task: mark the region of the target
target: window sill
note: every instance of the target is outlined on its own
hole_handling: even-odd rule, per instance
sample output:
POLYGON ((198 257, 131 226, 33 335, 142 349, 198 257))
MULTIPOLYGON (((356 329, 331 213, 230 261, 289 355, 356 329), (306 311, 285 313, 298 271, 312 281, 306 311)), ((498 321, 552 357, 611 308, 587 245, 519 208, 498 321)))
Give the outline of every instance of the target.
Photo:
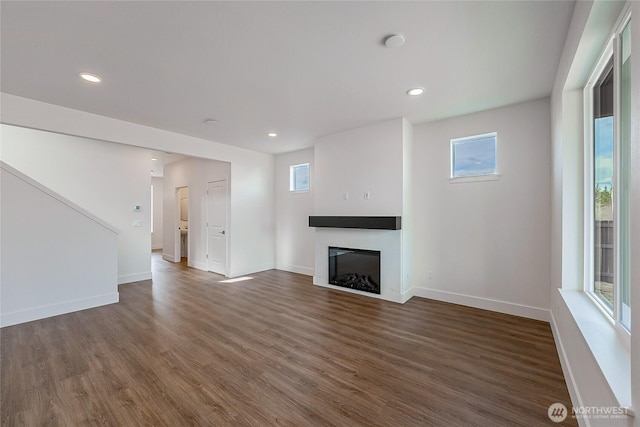
MULTIPOLYGON (((603 314, 587 294, 581 291, 574 291, 559 289, 560 293, 585 341, 598 365, 620 407, 631 408, 631 378, 630 351, 628 346, 618 334, 614 326, 603 314)), ((629 410, 628 414, 633 416, 633 411, 629 410)))
POLYGON ((500 174, 492 174, 488 175, 484 175, 464 177, 449 178, 449 182, 452 184, 459 183, 480 182, 487 181, 494 181, 500 179, 500 174))

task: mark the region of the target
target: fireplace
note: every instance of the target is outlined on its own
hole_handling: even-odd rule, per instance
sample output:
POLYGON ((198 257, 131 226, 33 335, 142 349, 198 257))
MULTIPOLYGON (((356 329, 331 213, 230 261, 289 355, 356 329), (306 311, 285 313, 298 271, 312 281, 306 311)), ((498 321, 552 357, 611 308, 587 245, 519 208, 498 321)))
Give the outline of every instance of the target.
POLYGON ((381 294, 380 287, 380 251, 333 247, 329 247, 329 284, 377 294, 381 294))

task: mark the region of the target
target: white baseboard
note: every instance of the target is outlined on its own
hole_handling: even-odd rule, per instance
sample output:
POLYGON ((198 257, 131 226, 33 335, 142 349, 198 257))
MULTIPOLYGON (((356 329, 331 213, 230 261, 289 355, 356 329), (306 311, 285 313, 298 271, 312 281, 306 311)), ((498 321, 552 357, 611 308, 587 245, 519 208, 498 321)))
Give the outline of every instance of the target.
MULTIPOLYGON (((584 407, 583 402, 578 389, 564 346, 557 327, 553 311, 550 312, 551 319, 550 323, 552 332, 558 353, 561 366, 567 387, 573 407, 584 407)), ((580 427, 590 427, 590 423, 588 417, 579 417, 577 420, 580 427)))
POLYGON ((305 267, 293 265, 281 264, 277 264, 276 269, 295 273, 309 276, 313 276, 315 272, 314 268, 305 267))
POLYGON ((152 245, 152 250, 159 250, 163 249, 163 244, 155 244, 157 245, 152 245))
POLYGON ((171 262, 180 262, 180 259, 178 259, 176 260, 173 254, 167 254, 163 253, 162 256, 163 259, 168 261, 171 262))
POLYGON ((421 287, 412 287, 413 295, 415 296, 478 308, 508 314, 527 318, 549 322, 550 320, 550 311, 546 309, 480 297, 450 292, 421 287))
POLYGON ((119 276, 118 279, 118 285, 123 284, 140 281, 146 280, 150 280, 152 278, 151 271, 146 272, 127 275, 119 276))
POLYGON ((0 317, 0 327, 4 327, 32 321, 69 313, 82 310, 119 302, 119 292, 101 295, 44 306, 19 311, 10 313, 3 313, 0 317))
POLYGON ((268 270, 274 269, 276 267, 272 264, 260 264, 262 265, 257 265, 230 271, 227 277, 233 278, 241 276, 249 275, 255 273, 268 270))
POLYGON ((199 270, 206 271, 208 271, 207 267, 207 263, 205 262, 198 261, 189 259, 187 264, 188 264, 189 267, 195 268, 199 270))
POLYGON ((399 301, 403 304, 407 302, 409 300, 414 296, 414 292, 413 288, 401 293, 401 301, 399 301))

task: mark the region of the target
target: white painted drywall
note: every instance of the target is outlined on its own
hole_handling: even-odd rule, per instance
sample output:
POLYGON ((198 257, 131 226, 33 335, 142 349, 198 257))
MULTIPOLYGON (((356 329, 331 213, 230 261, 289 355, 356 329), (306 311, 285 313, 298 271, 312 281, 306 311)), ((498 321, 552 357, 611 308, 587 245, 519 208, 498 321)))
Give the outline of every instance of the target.
POLYGON ((152 250, 162 249, 163 245, 163 200, 164 196, 163 191, 163 178, 155 177, 151 177, 151 183, 153 186, 154 195, 153 196, 153 217, 154 229, 152 235, 152 250))
POLYGON ((414 266, 420 262, 414 257, 412 252, 413 246, 414 221, 419 215, 414 209, 413 196, 413 192, 415 188, 413 176, 414 170, 414 126, 404 119, 402 123, 403 127, 402 135, 403 177, 402 175, 403 188, 402 229, 401 237, 402 241, 402 281, 401 292, 403 301, 408 300, 412 295, 411 285, 413 281, 414 266))
POLYGON ((308 226, 308 217, 314 214, 314 194, 316 183, 314 173, 314 148, 302 150, 281 154, 275 156, 275 188, 276 224, 276 268, 284 270, 313 276, 314 272, 315 229, 308 226), (290 166, 304 163, 310 163, 310 190, 305 192, 290 192, 290 166))
POLYGON ((397 216, 402 215, 403 155, 403 119, 396 119, 319 138, 315 141, 315 215, 397 216), (370 199, 364 200, 364 191, 370 192, 370 199), (344 193, 349 193, 349 200, 344 200, 344 193))
MULTIPOLYGON (((157 150, 222 161, 231 163, 231 226, 233 230, 230 243, 230 275, 241 275, 275 267, 275 234, 274 159, 272 155, 252 151, 120 120, 58 106, 5 93, 0 93, 0 99, 3 123, 10 124, 80 136, 157 150)), ((147 160, 147 172, 150 165, 147 160)))
MULTIPOLYGON (((582 224, 583 208, 583 161, 584 157, 582 92, 588 77, 606 43, 623 6, 623 2, 577 2, 564 48, 551 97, 553 162, 552 173, 552 232, 550 290, 552 314, 552 328, 573 406, 615 407, 619 403, 590 349, 575 319, 583 313, 570 311, 558 288, 571 291, 583 289, 584 256, 583 251, 584 228, 582 224)), ((632 43, 632 164, 640 164, 640 74, 637 60, 640 56, 640 43, 632 43)), ((636 411, 640 406, 640 333, 631 335, 630 360, 632 405, 636 411)), ((640 168, 632 168, 632 222, 631 238, 632 254, 640 251, 640 225, 634 218, 640 218, 640 168)), ((620 420, 593 417, 587 420, 579 420, 581 426, 640 426, 640 416, 620 420)), ((632 332, 640 330, 640 310, 634 308, 631 319, 632 332)), ((640 277, 640 263, 632 263, 632 287, 640 277)), ((631 1, 632 17, 640 17, 640 3, 631 1)), ((640 40, 640 26, 632 24, 632 41, 640 40)), ((632 307, 640 307, 640 292, 632 292, 632 307)), ((589 328, 589 320, 582 319, 582 326, 589 328)), ((618 360, 617 356, 612 354, 609 359, 618 360)))
MULTIPOLYGON (((188 187, 189 201, 188 243, 188 265, 203 270, 207 271, 207 240, 206 231, 207 209, 206 183, 230 178, 230 163, 196 158, 189 158, 184 160, 166 165, 164 169, 164 227, 163 258, 172 261, 179 261, 179 233, 177 229, 183 222, 179 220, 179 195, 185 187, 188 187)), ((227 234, 231 239, 235 231, 231 226, 227 234)))
MULTIPOLYGON (((403 184, 408 178, 404 167, 408 161, 404 156, 410 155, 412 144, 411 126, 404 119, 395 119, 326 136, 316 140, 314 161, 315 165, 315 215, 342 216, 403 216, 405 192, 403 184), (370 199, 365 199, 364 192, 370 193, 370 199)), ((403 237, 407 231, 371 230, 328 229, 317 228, 315 234, 315 253, 314 284, 345 290, 328 284, 328 246, 381 251, 381 286, 380 298, 397 302, 405 302, 410 296, 408 281, 409 272, 403 273, 403 237)), ((346 290, 368 296, 377 296, 366 292, 346 290)))
POLYGON ((2 124, 0 128, 2 143, 1 160, 118 228, 122 231, 118 238, 118 282, 123 283, 151 279, 150 264, 151 241, 150 236, 150 179, 148 150, 84 138, 2 124), (132 207, 135 203, 142 206, 141 212, 134 212, 132 207), (141 227, 132 226, 135 220, 141 220, 141 227))
POLYGON ((412 255, 414 259, 414 294, 530 317, 548 320, 549 298, 548 293, 550 230, 550 127, 549 99, 542 99, 493 110, 415 126, 414 135, 412 210, 415 218, 412 255), (478 182, 450 183, 450 139, 497 131, 498 180, 478 182))
POLYGON ((2 187, 1 196, 2 213, 0 223, 1 246, 0 301, 0 326, 7 326, 116 302, 118 301, 117 278, 118 251, 117 246, 118 234, 116 229, 87 214, 68 201, 36 183, 17 171, 2 165, 1 180, 2 187))

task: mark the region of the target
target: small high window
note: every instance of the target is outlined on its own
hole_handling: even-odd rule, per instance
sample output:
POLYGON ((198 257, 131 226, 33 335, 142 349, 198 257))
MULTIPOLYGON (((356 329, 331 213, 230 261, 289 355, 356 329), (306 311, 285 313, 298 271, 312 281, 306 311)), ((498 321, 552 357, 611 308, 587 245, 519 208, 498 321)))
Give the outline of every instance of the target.
POLYGON ((497 132, 485 134, 455 139, 451 139, 451 178, 460 178, 493 175, 497 175, 497 132))
POLYGON ((310 185, 309 162, 304 164, 292 165, 290 168, 290 191, 294 192, 298 192, 309 191, 310 185))

